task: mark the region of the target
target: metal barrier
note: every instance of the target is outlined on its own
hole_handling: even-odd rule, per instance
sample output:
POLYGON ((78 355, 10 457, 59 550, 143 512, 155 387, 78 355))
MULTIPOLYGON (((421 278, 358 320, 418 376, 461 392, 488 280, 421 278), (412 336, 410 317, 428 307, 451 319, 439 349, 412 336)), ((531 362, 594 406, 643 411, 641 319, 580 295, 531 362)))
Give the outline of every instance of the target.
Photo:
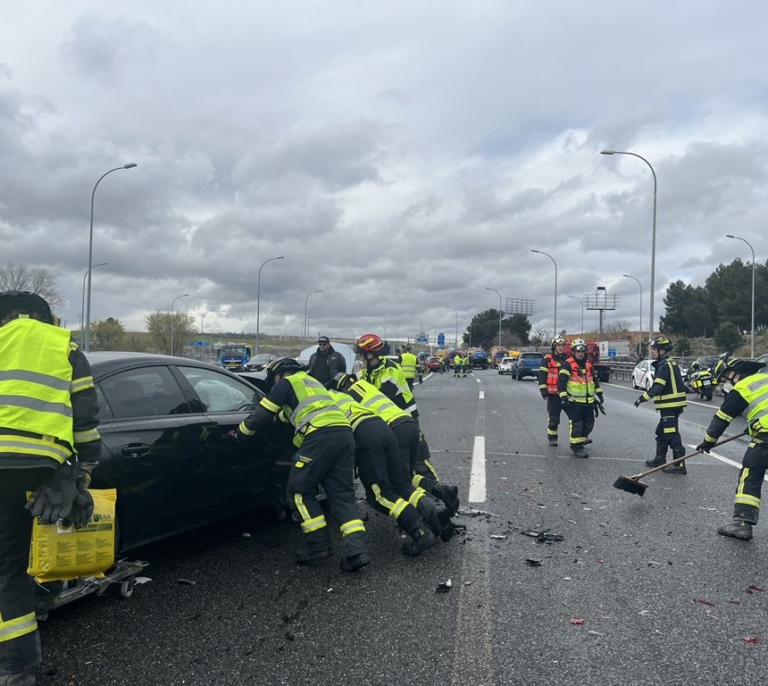
POLYGON ((630 381, 631 379, 632 373, 636 366, 636 363, 628 362, 609 362, 607 363, 611 368, 611 381, 615 380, 624 381, 630 381))

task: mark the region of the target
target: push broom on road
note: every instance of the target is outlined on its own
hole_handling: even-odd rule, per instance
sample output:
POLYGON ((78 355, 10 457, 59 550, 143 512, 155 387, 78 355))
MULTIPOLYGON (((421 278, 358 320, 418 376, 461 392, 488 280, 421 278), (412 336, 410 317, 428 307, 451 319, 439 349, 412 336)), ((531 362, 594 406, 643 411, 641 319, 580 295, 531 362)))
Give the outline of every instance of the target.
MULTIPOLYGON (((670 465, 666 463, 639 474, 631 477, 623 476, 619 476, 613 485, 616 488, 642 497, 647 489, 647 484, 641 483, 639 480, 670 465)), ((748 434, 748 430, 720 441, 710 446, 713 448, 717 447, 748 434)), ((696 451, 675 460, 671 464, 678 464, 703 452, 697 449, 696 451)))

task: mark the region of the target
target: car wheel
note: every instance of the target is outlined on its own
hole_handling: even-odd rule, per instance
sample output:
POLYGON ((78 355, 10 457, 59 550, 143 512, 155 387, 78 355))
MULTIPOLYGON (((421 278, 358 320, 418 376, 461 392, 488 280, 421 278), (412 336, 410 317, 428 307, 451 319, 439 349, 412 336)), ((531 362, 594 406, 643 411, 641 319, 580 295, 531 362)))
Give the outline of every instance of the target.
POLYGON ((638 389, 638 384, 637 386, 636 380, 634 375, 632 375, 631 381, 631 385, 634 390, 638 389))

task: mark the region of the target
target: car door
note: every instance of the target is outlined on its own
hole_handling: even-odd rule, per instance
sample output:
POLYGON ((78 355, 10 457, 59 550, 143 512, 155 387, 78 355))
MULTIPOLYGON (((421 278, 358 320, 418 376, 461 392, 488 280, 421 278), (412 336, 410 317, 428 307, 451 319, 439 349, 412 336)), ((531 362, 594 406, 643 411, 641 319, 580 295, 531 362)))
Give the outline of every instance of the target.
POLYGON ((209 521, 203 502, 209 495, 202 468, 206 459, 205 444, 201 440, 213 423, 202 411, 194 411, 169 368, 163 365, 135 367, 96 380, 100 404, 100 431, 103 443, 110 456, 102 461, 94 472, 94 487, 114 486, 118 490, 117 512, 122 549, 132 548, 203 524, 209 521))
POLYGON ((202 466, 205 482, 213 485, 205 502, 209 512, 218 516, 226 516, 284 500, 287 475, 295 449, 292 443, 293 431, 291 426, 277 422, 267 430, 239 440, 226 435, 235 430, 261 400, 263 394, 252 385, 232 375, 213 368, 179 365, 174 368, 187 394, 194 393, 193 405, 198 399, 210 423, 203 441, 207 457, 202 466))

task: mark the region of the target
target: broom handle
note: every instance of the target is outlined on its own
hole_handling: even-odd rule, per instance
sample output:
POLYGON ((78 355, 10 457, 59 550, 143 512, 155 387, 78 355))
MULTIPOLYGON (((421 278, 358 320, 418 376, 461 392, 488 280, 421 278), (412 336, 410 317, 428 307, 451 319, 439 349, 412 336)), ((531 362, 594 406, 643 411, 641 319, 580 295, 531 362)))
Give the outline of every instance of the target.
MULTIPOLYGON (((697 455, 704 451, 697 450, 678 459, 673 459, 671 463, 667 463, 660 465, 640 474, 633 476, 632 479, 636 480, 661 470, 666 467, 697 455)), ((748 434, 748 430, 745 431, 722 440, 712 445, 712 448, 717 447, 748 434)))

